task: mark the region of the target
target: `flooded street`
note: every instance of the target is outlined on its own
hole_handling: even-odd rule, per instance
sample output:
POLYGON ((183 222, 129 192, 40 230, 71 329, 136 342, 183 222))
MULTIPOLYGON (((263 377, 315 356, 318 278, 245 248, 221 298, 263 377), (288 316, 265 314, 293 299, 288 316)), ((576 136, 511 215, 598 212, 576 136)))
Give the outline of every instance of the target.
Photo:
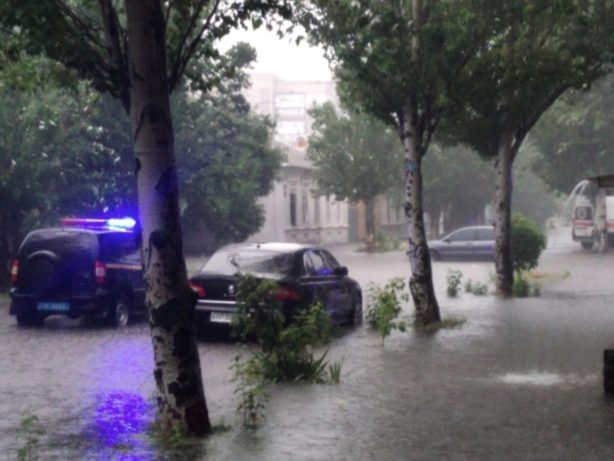
MULTIPOLYGON (((614 457, 614 401, 603 395, 601 374, 603 349, 614 344, 614 252, 604 255, 586 253, 570 240, 569 228, 553 232, 538 271, 545 275, 540 297, 509 300, 463 293, 452 300, 445 295, 447 269, 461 270, 464 280, 487 282, 494 272, 493 263, 434 262, 435 283, 443 317, 466 317, 463 327, 431 333, 395 333, 384 342, 366 327, 346 331, 330 346, 329 361, 344 360, 340 385, 279 385, 271 388, 262 426, 254 431, 242 428, 229 367, 240 348, 225 341, 199 343, 208 404, 213 425, 228 427, 180 452, 158 446, 149 429, 154 416, 153 401, 152 355, 147 326, 141 322, 121 331, 79 324, 76 320, 49 318, 44 329, 18 329, 5 301, 0 311, 0 461, 16 459, 18 449, 27 442, 19 423, 28 415, 36 415, 45 432, 34 452, 40 460, 280 460, 519 460, 602 460, 614 457)), ((409 264, 403 252, 368 255, 343 248, 332 250, 366 291, 369 281, 380 283, 409 273, 409 264)))

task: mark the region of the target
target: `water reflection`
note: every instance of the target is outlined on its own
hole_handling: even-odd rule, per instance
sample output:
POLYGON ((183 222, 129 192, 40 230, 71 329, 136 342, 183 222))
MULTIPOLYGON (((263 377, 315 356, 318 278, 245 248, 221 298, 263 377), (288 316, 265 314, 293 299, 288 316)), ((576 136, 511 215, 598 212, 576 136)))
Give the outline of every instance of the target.
POLYGON ((153 413, 152 405, 145 401, 142 396, 125 392, 114 392, 106 395, 99 395, 98 399, 100 403, 96 409, 95 418, 95 435, 97 439, 96 448, 98 456, 93 459, 100 460, 109 459, 109 451, 119 451, 114 459, 125 461, 143 461, 154 460, 150 454, 137 454, 151 450, 143 436, 152 419, 153 413))
POLYGON ((92 443, 86 457, 93 460, 144 461, 154 460, 154 448, 146 433, 155 417, 154 405, 146 400, 145 396, 153 380, 151 373, 152 362, 151 357, 151 347, 145 337, 128 335, 124 337, 114 336, 97 347, 92 353, 89 377, 86 384, 88 393, 94 401, 93 422, 89 424, 88 434, 92 443))

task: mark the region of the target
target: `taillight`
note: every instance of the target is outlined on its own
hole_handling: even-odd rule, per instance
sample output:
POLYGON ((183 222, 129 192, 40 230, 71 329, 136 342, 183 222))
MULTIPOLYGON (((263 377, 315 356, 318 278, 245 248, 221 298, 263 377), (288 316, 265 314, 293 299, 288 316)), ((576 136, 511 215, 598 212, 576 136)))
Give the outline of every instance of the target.
POLYGON ((206 294, 205 288, 198 284, 193 282, 188 282, 189 287, 195 292, 196 292, 199 298, 204 298, 206 294))
POLYGON ((97 261, 95 263, 95 274, 96 282, 99 286, 104 284, 106 280, 106 266, 103 262, 97 261))
POLYGON ((294 289, 290 287, 286 286, 279 286, 273 293, 276 300, 281 301, 297 301, 299 298, 298 292, 294 289))
POLYGON ((18 260, 14 260, 11 267, 10 278, 12 286, 13 284, 14 286, 17 282, 19 270, 19 262, 18 260))

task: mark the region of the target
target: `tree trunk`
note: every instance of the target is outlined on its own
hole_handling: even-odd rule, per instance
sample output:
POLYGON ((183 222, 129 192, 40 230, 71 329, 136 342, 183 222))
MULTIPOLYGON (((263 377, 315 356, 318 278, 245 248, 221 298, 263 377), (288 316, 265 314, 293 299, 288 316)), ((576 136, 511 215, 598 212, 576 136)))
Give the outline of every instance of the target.
POLYGON ((375 198, 371 197, 365 201, 366 215, 366 229, 367 235, 375 237, 376 230, 375 229, 375 198))
POLYGON ((405 155, 405 188, 406 196, 405 211, 409 224, 409 256, 412 273, 409 284, 415 307, 415 325, 422 326, 441 320, 439 308, 433 285, 431 261, 426 238, 424 223, 423 200, 423 188, 421 164, 422 156, 420 134, 416 126, 410 123, 408 119, 409 110, 403 119, 401 129, 401 134, 405 155))
POLYGON ((496 186, 495 193, 495 258, 497 294, 506 298, 512 295, 513 275, 513 266, 511 248, 511 211, 512 189, 512 167, 514 154, 512 146, 514 138, 514 133, 510 130, 502 133, 499 141, 498 156, 495 165, 496 186))
POLYGON ((156 383, 160 426, 163 431, 179 431, 196 435, 208 433, 211 429, 201 376, 200 362, 195 338, 194 323, 195 294, 188 288, 186 266, 183 258, 181 229, 179 224, 178 197, 173 132, 166 76, 164 21, 160 0, 126 0, 127 24, 130 64, 130 110, 136 159, 136 171, 146 298, 155 360, 154 374, 156 383))

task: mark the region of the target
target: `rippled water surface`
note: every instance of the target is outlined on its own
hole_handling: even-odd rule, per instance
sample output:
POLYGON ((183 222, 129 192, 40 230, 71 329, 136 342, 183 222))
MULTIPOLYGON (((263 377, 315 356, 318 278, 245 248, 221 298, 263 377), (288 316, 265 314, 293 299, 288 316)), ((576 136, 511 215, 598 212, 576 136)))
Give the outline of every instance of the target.
MULTIPOLYGON (((279 385, 271 388, 263 425, 257 430, 242 429, 228 367, 239 349, 230 342, 199 342, 207 397, 214 425, 228 427, 205 440, 177 448, 157 444, 149 428, 154 416, 151 348, 146 325, 140 323, 121 331, 83 325, 73 320, 50 318, 43 329, 18 329, 4 306, 0 311, 0 460, 13 459, 27 440, 18 428, 25 415, 36 415, 45 432, 34 451, 41 460, 340 460, 473 460, 478 459, 601 460, 614 458, 614 402, 603 395, 601 373, 603 349, 614 344, 614 254, 600 255, 585 253, 569 241, 567 229, 553 234, 538 270, 551 275, 539 298, 499 300, 490 295, 480 297, 464 293, 454 300, 445 296, 445 277, 449 268, 462 270, 465 278, 486 282, 494 271, 491 263, 435 262, 436 285, 443 315, 467 318, 462 328, 431 333, 396 333, 385 342, 364 327, 346 332, 331 345, 330 360, 344 360, 340 385, 279 385)), ((408 274, 408 263, 403 252, 367 255, 340 248, 333 251, 365 288, 369 281, 383 282, 391 277, 408 274)))

